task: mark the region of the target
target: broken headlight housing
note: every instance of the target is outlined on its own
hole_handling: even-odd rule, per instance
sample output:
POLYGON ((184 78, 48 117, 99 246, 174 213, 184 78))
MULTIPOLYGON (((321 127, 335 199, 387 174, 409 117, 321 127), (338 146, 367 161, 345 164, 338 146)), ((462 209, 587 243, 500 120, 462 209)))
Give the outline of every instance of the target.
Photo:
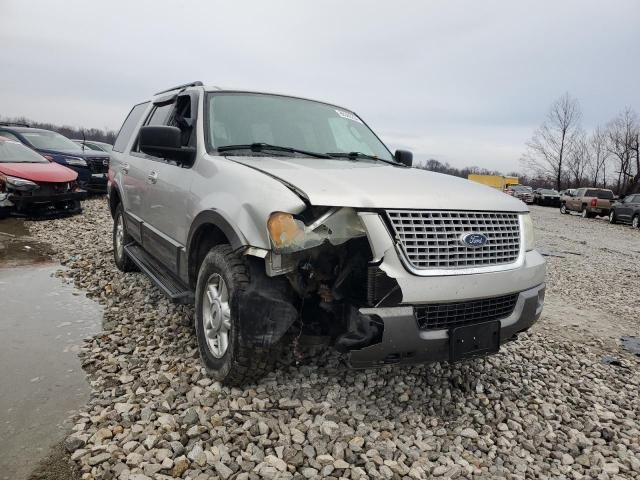
POLYGON ((364 227, 356 211, 351 208, 331 208, 307 225, 299 218, 289 213, 283 212, 275 212, 270 215, 267 225, 273 251, 277 253, 291 253, 311 248, 327 242, 333 245, 339 245, 351 239, 367 235, 364 227))
POLYGON ((37 189, 40 187, 35 183, 28 180, 16 177, 10 176, 3 176, 2 179, 6 185, 10 187, 15 190, 26 191, 32 191, 37 189))

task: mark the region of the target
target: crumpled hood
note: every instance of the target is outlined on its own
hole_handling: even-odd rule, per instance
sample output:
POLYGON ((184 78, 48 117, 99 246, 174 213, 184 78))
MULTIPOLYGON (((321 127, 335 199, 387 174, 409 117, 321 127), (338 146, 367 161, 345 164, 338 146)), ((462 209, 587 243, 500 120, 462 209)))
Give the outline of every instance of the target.
POLYGON ((78 175, 75 171, 54 162, 48 162, 46 163, 0 163, 0 174, 12 176, 36 182, 48 182, 57 183, 74 181, 78 175))
POLYGON ((226 158, 258 170, 278 179, 302 192, 314 206, 340 206, 357 208, 474 210, 527 212, 528 208, 523 202, 490 187, 456 177, 415 168, 396 167, 382 162, 338 159, 230 156, 226 158))

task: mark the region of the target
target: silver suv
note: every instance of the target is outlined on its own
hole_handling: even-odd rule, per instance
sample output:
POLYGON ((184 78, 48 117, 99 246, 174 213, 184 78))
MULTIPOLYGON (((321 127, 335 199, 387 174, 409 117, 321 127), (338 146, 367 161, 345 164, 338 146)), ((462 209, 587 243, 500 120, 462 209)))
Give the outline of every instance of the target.
POLYGON ((533 228, 526 204, 495 190, 463 179, 411 168, 412 153, 398 150, 393 155, 358 115, 343 107, 296 97, 207 87, 198 82, 164 91, 133 107, 123 125, 114 146, 109 174, 109 202, 114 221, 113 239, 115 263, 122 271, 142 270, 174 301, 195 304, 195 329, 202 362, 212 377, 231 385, 254 381, 271 369, 283 345, 300 349, 301 337, 328 344, 347 354, 352 367, 458 360, 499 351, 500 345, 530 327, 541 315, 545 288, 545 262, 534 246, 533 228))

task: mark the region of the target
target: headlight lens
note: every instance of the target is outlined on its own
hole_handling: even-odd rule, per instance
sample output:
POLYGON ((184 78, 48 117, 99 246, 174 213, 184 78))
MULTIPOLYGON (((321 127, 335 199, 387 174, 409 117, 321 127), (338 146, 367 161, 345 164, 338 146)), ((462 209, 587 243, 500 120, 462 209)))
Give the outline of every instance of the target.
POLYGON ((328 211, 309 225, 297 219, 291 214, 284 212, 276 212, 272 214, 267 222, 267 226, 273 249, 276 253, 290 253, 311 248, 328 242, 334 245, 339 245, 351 239, 366 235, 364 227, 356 211, 351 208, 335 208, 328 211))
POLYGON ((69 165, 78 166, 87 166, 87 165, 86 161, 82 158, 76 157, 64 157, 65 162, 69 165))
POLYGON ((301 221, 294 219, 293 215, 283 212, 275 212, 270 217, 267 223, 269 234, 273 245, 276 249, 281 250, 293 246, 300 237, 304 235, 304 225, 301 221))
POLYGON ((9 176, 5 176, 4 180, 6 184, 16 189, 28 191, 37 189, 40 187, 35 183, 25 179, 9 176))
POLYGON ((525 251, 530 251, 535 249, 535 240, 533 224, 530 213, 525 213, 527 214, 522 214, 523 238, 524 243, 525 251))

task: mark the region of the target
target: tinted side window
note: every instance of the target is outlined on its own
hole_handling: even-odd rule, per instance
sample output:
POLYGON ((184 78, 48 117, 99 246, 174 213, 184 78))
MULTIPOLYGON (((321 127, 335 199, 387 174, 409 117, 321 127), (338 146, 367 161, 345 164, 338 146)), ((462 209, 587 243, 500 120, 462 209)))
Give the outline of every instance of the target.
POLYGON ((113 147, 113 150, 119 152, 123 152, 136 126, 137 126, 142 115, 147 108, 148 102, 147 102, 134 106, 125 120, 120 130, 113 147))
POLYGON ((150 126, 156 126, 167 125, 168 123, 167 121, 174 107, 174 104, 168 104, 160 107, 156 107, 150 116, 146 124, 150 126))

